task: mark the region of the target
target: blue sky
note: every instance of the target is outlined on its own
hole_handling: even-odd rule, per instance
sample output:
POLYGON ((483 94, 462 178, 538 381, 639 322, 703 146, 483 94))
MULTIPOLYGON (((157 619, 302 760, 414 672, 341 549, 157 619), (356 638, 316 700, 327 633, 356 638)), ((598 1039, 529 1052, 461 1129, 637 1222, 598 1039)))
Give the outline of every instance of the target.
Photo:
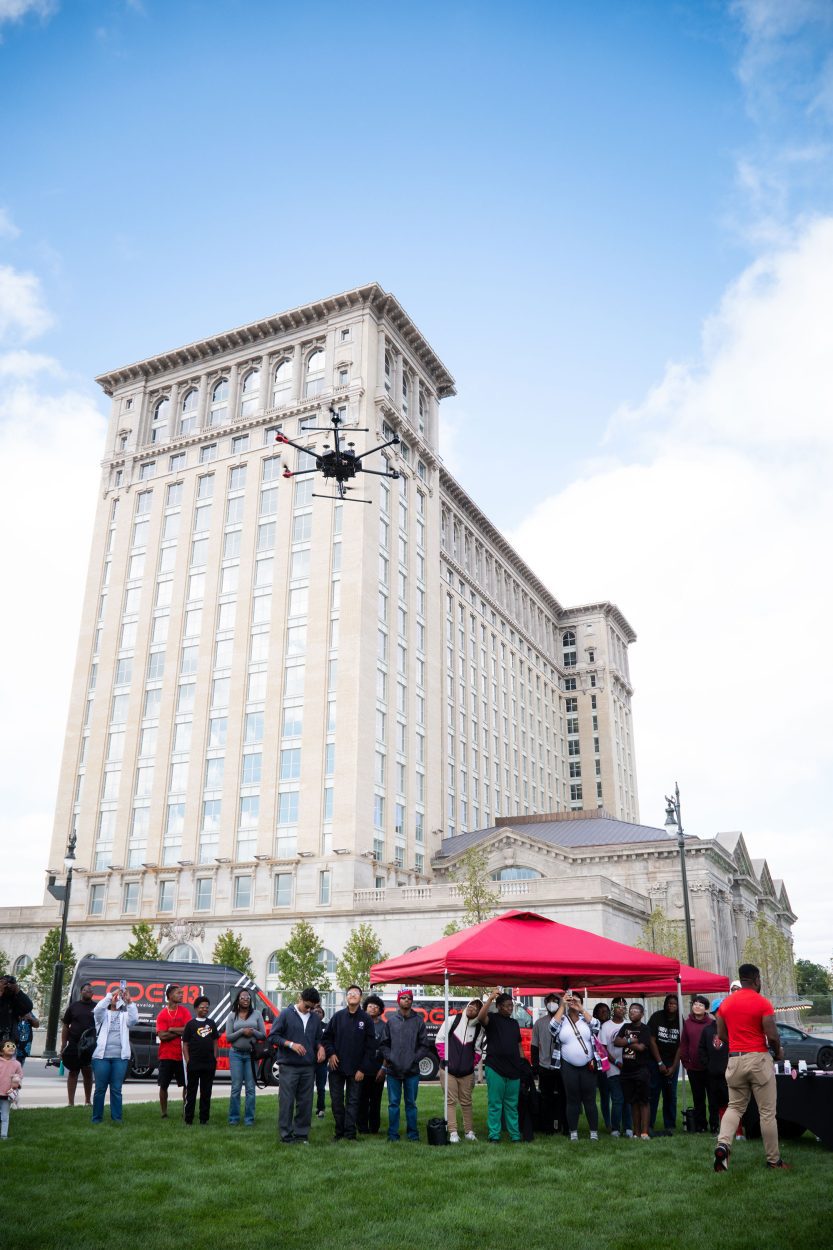
MULTIPOLYGON (((5 575, 39 596, 46 561, 72 621, 78 617, 104 406, 90 379, 101 370, 372 279, 394 292, 457 378, 459 397, 445 405, 443 452, 453 472, 567 603, 594 596, 614 597, 634 624, 638 760, 643 820, 662 822, 662 792, 679 772, 696 833, 741 827, 801 910, 799 952, 829 959, 832 941, 808 870, 804 885, 793 857, 778 859, 786 835, 806 863, 826 829, 816 800, 833 753, 826 716, 831 664, 819 658, 798 702, 811 743, 794 757, 772 700, 761 694, 776 635, 827 611, 817 576, 832 520, 818 471, 829 459, 830 400, 824 346, 814 337, 833 310, 831 128, 833 117, 833 7, 826 0, 657 2, 449 3, 412 6, 134 0, 0 0, 0 374, 10 379, 0 410, 0 438, 10 474, 1 505, 11 525, 27 516, 26 540, 5 555, 5 575), (703 672, 704 615, 734 642, 723 670, 703 672), (28 457, 52 488, 48 510, 14 486, 28 457), (733 688, 715 742, 713 683, 733 688), (785 532, 806 560, 777 555, 785 532), (76 470, 74 493, 61 484, 67 462, 76 470)), ((25 712, 33 683, 56 728, 11 740, 3 804, 26 831, 48 823, 75 638, 58 643, 27 623, 6 625, 28 680, 2 677, 4 702, 25 712), (50 776, 36 803, 20 778, 50 776)), ((35 898, 44 851, 34 852, 20 880, 35 898)))

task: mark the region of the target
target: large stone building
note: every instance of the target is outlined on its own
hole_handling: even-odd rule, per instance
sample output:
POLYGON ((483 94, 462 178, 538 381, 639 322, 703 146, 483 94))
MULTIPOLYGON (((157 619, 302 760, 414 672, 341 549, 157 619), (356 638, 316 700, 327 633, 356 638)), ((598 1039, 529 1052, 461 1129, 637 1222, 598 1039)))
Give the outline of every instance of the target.
MULTIPOLYGON (((207 958, 217 934, 231 925, 252 945, 259 976, 273 978, 272 954, 301 915, 314 920, 333 961, 354 922, 370 915, 391 952, 432 939, 460 906, 447 874, 460 847, 482 838, 500 872, 518 863, 542 876, 500 880, 500 892, 616 936, 634 938, 654 896, 674 910, 677 868, 662 832, 639 827, 627 651, 636 635, 618 608, 606 601, 564 609, 443 467, 438 450, 439 403, 455 391, 451 375, 394 297, 371 284, 109 372, 97 379, 112 402, 48 869, 60 873, 68 837, 78 837, 69 931, 79 953, 118 954, 138 918, 160 925, 187 919, 190 942, 176 954, 207 958), (321 478, 282 476, 310 463, 303 453, 276 445, 277 432, 321 448, 330 411, 338 412, 359 452, 398 435, 401 442, 383 453, 400 478, 358 477, 352 502, 332 501, 321 478)), ((740 884, 731 850, 718 841, 702 844, 703 875, 692 874, 704 906, 722 917, 702 948, 706 962, 734 961, 738 948, 733 909, 756 906, 740 884)), ((22 960, 57 910, 48 898, 42 908, 0 912, 4 946, 22 960)))

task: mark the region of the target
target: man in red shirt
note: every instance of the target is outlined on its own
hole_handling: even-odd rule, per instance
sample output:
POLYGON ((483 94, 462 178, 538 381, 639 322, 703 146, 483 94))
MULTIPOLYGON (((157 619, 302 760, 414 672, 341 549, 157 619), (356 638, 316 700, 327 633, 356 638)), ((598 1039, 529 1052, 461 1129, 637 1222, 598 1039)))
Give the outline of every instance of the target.
POLYGON ((191 1012, 182 1005, 183 989, 174 983, 166 987, 166 1005, 160 1012, 156 1021, 156 1030, 159 1041, 158 1052, 159 1059, 158 1072, 159 1099, 162 1118, 167 1118, 168 1110, 168 1090, 171 1080, 175 1080, 178 1087, 182 1089, 185 1097, 182 1046, 182 1035, 186 1026, 191 1019, 191 1012))
POLYGON ((717 1047, 728 1045, 729 1055, 726 1077, 729 1093, 729 1105, 723 1117, 714 1158, 714 1171, 720 1172, 728 1169, 730 1151, 738 1126, 753 1092, 759 1109, 761 1129, 768 1169, 787 1169, 780 1156, 776 1116, 777 1086, 770 1046, 776 1060, 783 1059, 783 1051, 776 1025, 773 1004, 761 994, 760 970, 754 965, 745 963, 739 967, 740 989, 723 1000, 718 1009, 716 1034, 712 1044, 717 1047))

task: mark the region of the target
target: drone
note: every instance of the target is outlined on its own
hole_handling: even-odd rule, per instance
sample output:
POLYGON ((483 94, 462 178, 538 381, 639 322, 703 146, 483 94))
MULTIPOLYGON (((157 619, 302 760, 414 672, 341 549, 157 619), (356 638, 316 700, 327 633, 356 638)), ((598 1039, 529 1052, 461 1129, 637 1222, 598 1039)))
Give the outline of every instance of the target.
MULTIPOLYGON (((395 434, 387 441, 358 455, 354 450, 355 445, 352 441, 343 446, 341 441, 343 420, 334 408, 330 407, 331 428, 307 427, 304 432, 324 433, 332 436, 334 447, 325 444, 322 454, 290 439, 280 431, 276 435, 276 442, 293 447, 314 459, 316 467, 292 471, 288 466, 284 466, 283 477, 289 479, 321 472, 325 480, 333 483, 337 491, 335 495, 325 495, 313 493, 313 497, 337 499, 353 502, 371 503, 369 499, 350 499, 346 492, 354 490, 355 486, 347 485, 360 472, 396 479, 401 476, 397 469, 374 470, 364 467, 362 461, 368 456, 389 446, 400 444, 400 437, 395 434)), ((350 432, 369 432, 367 428, 350 427, 350 432)))

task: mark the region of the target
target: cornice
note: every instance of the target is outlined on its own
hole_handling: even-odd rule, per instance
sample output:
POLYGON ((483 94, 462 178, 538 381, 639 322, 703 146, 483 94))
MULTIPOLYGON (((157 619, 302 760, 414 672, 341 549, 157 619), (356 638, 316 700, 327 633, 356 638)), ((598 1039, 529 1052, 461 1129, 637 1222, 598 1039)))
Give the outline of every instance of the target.
POLYGON ((117 388, 158 377, 173 369, 189 369, 242 349, 253 349, 281 335, 291 335, 316 327, 333 316, 359 309, 369 309, 379 321, 387 319, 426 371, 441 398, 454 395, 456 391, 454 379, 417 327, 393 295, 384 291, 378 283, 372 283, 249 323, 103 373, 95 379, 108 396, 112 396, 117 388))
POLYGON ((609 601, 601 601, 572 607, 564 609, 564 620, 561 624, 565 624, 572 619, 577 620, 591 612, 596 612, 609 617, 615 622, 624 635, 629 644, 636 641, 637 635, 618 607, 609 601))

